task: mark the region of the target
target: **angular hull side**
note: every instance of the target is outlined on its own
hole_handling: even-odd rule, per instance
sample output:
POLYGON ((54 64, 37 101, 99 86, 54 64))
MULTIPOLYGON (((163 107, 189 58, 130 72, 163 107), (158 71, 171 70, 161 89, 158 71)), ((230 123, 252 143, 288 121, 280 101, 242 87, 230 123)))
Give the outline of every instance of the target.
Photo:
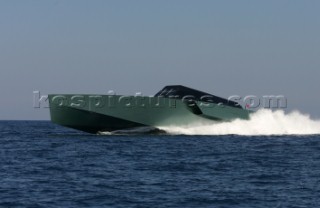
POLYGON ((194 104, 197 106, 190 108, 183 100, 159 97, 144 97, 108 95, 49 95, 49 101, 51 118, 52 122, 65 126, 91 133, 95 133, 99 131, 112 131, 126 129, 136 127, 151 126, 155 127, 168 126, 191 125, 196 122, 205 122, 209 120, 226 121, 238 118, 243 119, 248 119, 249 112, 240 108, 235 108, 227 106, 223 107, 213 104, 209 107, 198 102, 194 104))
POLYGON ((139 127, 144 127, 145 125, 118 118, 97 113, 79 109, 68 107, 62 107, 60 108, 50 108, 51 120, 54 123, 71 128, 79 130, 90 133, 96 133, 100 131, 109 131, 109 132, 123 129, 139 127))

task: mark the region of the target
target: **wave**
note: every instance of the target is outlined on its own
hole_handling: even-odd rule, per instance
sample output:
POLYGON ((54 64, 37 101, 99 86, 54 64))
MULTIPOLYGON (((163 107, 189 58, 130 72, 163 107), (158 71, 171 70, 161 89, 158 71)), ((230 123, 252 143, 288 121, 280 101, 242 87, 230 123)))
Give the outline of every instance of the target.
POLYGON ((96 133, 99 135, 130 135, 135 134, 139 135, 144 134, 163 134, 167 133, 165 131, 158 128, 146 126, 147 127, 136 127, 128 129, 118 130, 109 132, 107 131, 100 131, 96 133))
POLYGON ((267 109, 262 109, 250 115, 249 120, 243 120, 237 119, 230 122, 226 122, 218 123, 211 121, 201 122, 186 126, 181 126, 159 127, 161 129, 165 131, 170 134, 195 135, 244 135, 248 136, 263 135, 313 135, 320 134, 320 120, 315 120, 311 119, 309 115, 300 113, 299 111, 294 111, 287 114, 281 110, 274 111, 267 109))

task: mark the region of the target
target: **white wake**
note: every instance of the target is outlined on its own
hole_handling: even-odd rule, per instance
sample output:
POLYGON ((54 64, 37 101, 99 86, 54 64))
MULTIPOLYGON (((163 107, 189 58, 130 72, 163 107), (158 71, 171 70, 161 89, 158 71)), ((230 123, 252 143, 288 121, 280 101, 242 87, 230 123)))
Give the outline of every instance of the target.
POLYGON ((202 123, 196 123, 192 125, 186 126, 159 127, 170 134, 197 135, 228 135, 232 134, 239 135, 246 135, 250 136, 259 135, 305 135, 320 134, 320 120, 312 120, 309 115, 300 113, 299 111, 294 111, 290 113, 286 114, 282 110, 274 111, 269 110, 263 109, 251 114, 251 115, 249 120, 243 120, 237 119, 231 122, 215 123, 210 121, 202 123))

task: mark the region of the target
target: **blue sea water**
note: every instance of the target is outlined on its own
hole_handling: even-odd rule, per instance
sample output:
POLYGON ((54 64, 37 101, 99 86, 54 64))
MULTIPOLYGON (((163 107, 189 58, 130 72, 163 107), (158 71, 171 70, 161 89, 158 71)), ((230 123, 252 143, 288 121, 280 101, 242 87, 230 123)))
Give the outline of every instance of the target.
POLYGON ((171 135, 164 134, 154 135, 139 135, 135 134, 125 135, 92 135, 58 126, 46 121, 0 121, 0 207, 155 207, 235 207, 239 208, 254 207, 320 207, 320 135, 304 136, 241 136, 233 135, 223 136, 171 135))

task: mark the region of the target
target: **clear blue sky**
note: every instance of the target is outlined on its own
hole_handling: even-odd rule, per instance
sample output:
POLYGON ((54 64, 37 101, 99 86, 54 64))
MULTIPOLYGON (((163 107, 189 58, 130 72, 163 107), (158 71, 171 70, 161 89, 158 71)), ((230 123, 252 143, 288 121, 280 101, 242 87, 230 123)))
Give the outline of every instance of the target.
POLYGON ((182 84, 221 96, 253 94, 259 96, 267 94, 282 94, 287 97, 289 110, 298 109, 319 119, 320 93, 320 0, 270 0, 266 1, 252 0, 222 0, 218 1, 210 0, 163 0, 159 1, 143 0, 91 0, 54 0, 50 1, 2 0, 0 4, 0 119, 49 119, 48 109, 33 109, 33 90, 40 90, 42 94, 55 93, 105 93, 109 90, 114 90, 119 94, 133 94, 138 91, 146 95, 153 94, 166 84, 182 84))

